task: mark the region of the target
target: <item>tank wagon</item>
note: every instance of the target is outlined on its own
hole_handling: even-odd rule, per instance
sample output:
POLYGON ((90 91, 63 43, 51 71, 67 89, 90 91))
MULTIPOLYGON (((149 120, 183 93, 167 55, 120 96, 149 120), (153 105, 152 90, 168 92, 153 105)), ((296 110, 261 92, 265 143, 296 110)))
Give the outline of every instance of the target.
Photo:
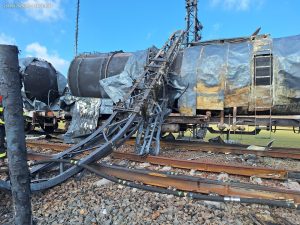
POLYGON ((59 99, 63 94, 67 83, 66 78, 53 67, 52 64, 44 60, 32 57, 19 59, 20 67, 20 73, 22 77, 23 85, 22 91, 24 107, 24 113, 26 120, 26 130, 32 130, 36 127, 40 127, 47 132, 53 132, 58 126, 58 122, 64 118, 64 113, 60 110, 59 103, 59 99))
MULTIPOLYGON (((299 130, 300 118, 300 35, 281 38, 273 38, 269 35, 255 35, 255 36, 207 41, 194 43, 180 52, 172 66, 168 90, 169 97, 172 101, 171 106, 172 112, 165 122, 162 128, 162 132, 180 132, 192 127, 194 136, 201 135, 201 130, 211 124, 218 124, 219 131, 209 128, 211 132, 241 132, 247 134, 244 130, 244 125, 255 126, 254 131, 248 134, 257 134, 261 128, 273 130, 278 126, 294 127, 294 131, 299 130)), ((109 53, 81 54, 73 60, 69 69, 68 78, 69 87, 73 95, 81 97, 92 97, 101 98, 104 104, 109 101, 118 102, 144 68, 148 59, 148 55, 156 49, 155 48, 131 53, 117 52, 109 53)), ((106 110, 100 113, 104 114, 110 111, 104 106, 106 110)))

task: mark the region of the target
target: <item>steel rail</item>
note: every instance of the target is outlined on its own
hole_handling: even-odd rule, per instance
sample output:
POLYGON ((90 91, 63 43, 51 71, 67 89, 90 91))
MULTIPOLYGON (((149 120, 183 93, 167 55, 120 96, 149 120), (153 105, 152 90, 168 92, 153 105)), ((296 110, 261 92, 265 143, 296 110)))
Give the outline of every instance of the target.
POLYGON ((283 200, 288 202, 296 208, 300 205, 300 191, 295 191, 264 186, 251 184, 242 183, 224 182, 206 179, 190 176, 171 173, 152 171, 151 170, 131 169, 124 167, 112 165, 92 164, 91 167, 100 172, 120 179, 129 181, 140 182, 144 184, 167 188, 174 188, 178 190, 208 194, 217 194, 223 196, 236 196, 248 198, 254 198, 278 200, 283 200))
MULTIPOLYGON (((185 141, 176 140, 172 141, 161 140, 162 146, 168 148, 166 147, 180 146, 178 147, 185 146, 192 146, 192 148, 198 147, 199 148, 207 148, 211 149, 212 147, 217 148, 234 149, 239 149, 253 151, 266 152, 266 151, 270 152, 291 153, 300 154, 300 148, 290 148, 274 147, 270 149, 265 151, 259 150, 251 150, 247 149, 248 145, 232 145, 226 144, 226 145, 206 143, 201 142, 185 141)), ((61 143, 52 143, 46 142, 30 141, 26 141, 27 147, 31 147, 32 148, 37 147, 49 149, 52 149, 56 151, 65 150, 65 149, 70 147, 72 145, 61 143)), ((135 140, 136 139, 132 138, 125 142, 129 145, 133 145, 135 144, 135 140)))
POLYGON ((50 149, 56 151, 63 151, 69 148, 70 148, 71 145, 67 144, 59 143, 40 142, 36 141, 26 141, 26 144, 27 148, 33 148, 50 149))
MULTIPOLYGON (((166 144, 171 143, 176 143, 183 144, 187 143, 188 144, 202 146, 204 147, 208 145, 209 146, 217 147, 234 148, 241 148, 246 149, 251 145, 241 144, 221 144, 211 143, 199 141, 178 140, 165 140, 163 138, 161 142, 166 144)), ((279 147, 273 147, 268 150, 268 151, 283 152, 287 152, 294 153, 292 152, 299 153, 300 153, 300 148, 279 147)), ((127 143, 133 144, 132 143, 133 139, 130 139, 127 143)), ((261 147, 263 147, 262 145, 261 147)))
MULTIPOLYGON (((163 139, 160 143, 161 147, 167 149, 180 148, 186 150, 196 151, 209 152, 225 153, 226 154, 230 153, 239 155, 248 154, 253 154, 259 156, 266 157, 281 158, 300 159, 300 149, 292 149, 288 148, 286 149, 280 148, 276 148, 269 150, 250 150, 246 148, 242 147, 234 146, 222 145, 206 144, 196 142, 178 141, 163 141, 163 139)), ((27 141, 27 147, 32 148, 36 147, 50 149, 57 151, 63 150, 70 145, 63 144, 49 143, 39 142, 27 141)), ((131 139, 127 141, 126 140, 126 144, 131 145, 135 145, 135 141, 131 139)))
MULTIPOLYGON (((286 150, 282 149, 264 150, 250 150, 244 147, 233 146, 223 145, 207 144, 206 142, 205 144, 197 142, 179 141, 161 141, 161 147, 167 149, 171 149, 173 150, 174 148, 178 149, 194 151, 209 152, 219 153, 223 153, 227 154, 230 153, 240 155, 249 154, 253 154, 259 156, 266 157, 281 158, 300 159, 300 149, 296 149, 290 150, 287 148, 286 150)), ((131 145, 134 145, 134 141, 130 140, 125 143, 131 145)))
MULTIPOLYGON (((283 169, 276 169, 264 167, 255 167, 239 165, 235 165, 223 164, 205 161, 204 162, 198 161, 185 160, 172 158, 153 156, 147 156, 145 157, 130 153, 113 152, 111 157, 118 159, 124 159, 132 161, 141 162, 146 162, 157 165, 174 167, 184 169, 191 169, 199 171, 218 173, 222 173, 222 172, 234 175, 251 177, 252 176, 269 179, 282 180, 292 179, 299 180, 300 178, 300 171, 295 171, 283 169)), ((29 152, 28 157, 29 160, 45 160, 53 158, 53 156, 39 153, 29 152)))
MULTIPOLYGON (((107 165, 99 164, 94 164, 90 165, 82 164, 78 165, 79 161, 74 160, 58 159, 51 159, 47 160, 34 162, 37 164, 42 164, 48 162, 56 162, 75 165, 96 174, 97 175, 116 183, 130 187, 135 188, 141 189, 147 191, 160 193, 165 194, 169 194, 180 197, 187 197, 192 199, 201 200, 205 200, 221 202, 234 202, 252 204, 262 204, 272 206, 282 207, 289 208, 295 208, 300 209, 300 206, 293 201, 289 200, 279 200, 269 199, 250 197, 230 196, 210 195, 205 194, 201 194, 194 192, 188 192, 176 189, 171 189, 171 185, 167 188, 163 188, 159 186, 148 185, 148 184, 120 179, 102 172, 98 167, 107 167, 107 165)), ((267 188, 267 187, 257 185, 253 185, 259 190, 267 188)), ((203 179, 209 182, 207 183, 216 182, 207 179, 203 179)), ((178 175, 174 177, 185 177, 182 175, 178 175)), ((247 185, 238 183, 239 186, 247 185)), ((138 170, 137 171, 145 172, 146 171, 138 170)), ((113 165, 108 167, 114 167, 113 165)), ((1 187, 1 180, 0 185, 1 187)))
POLYGON ((130 153, 113 152, 111 157, 118 159, 124 159, 132 161, 141 162, 146 162, 157 165, 168 166, 178 168, 187 169, 191 169, 201 171, 219 173, 223 172, 230 174, 249 177, 254 176, 262 178, 267 178, 280 180, 293 179, 300 179, 300 171, 291 171, 283 169, 277 169, 262 167, 255 167, 239 165, 233 165, 218 163, 204 161, 204 162, 199 161, 185 160, 172 158, 153 156, 149 155, 145 157, 130 153))

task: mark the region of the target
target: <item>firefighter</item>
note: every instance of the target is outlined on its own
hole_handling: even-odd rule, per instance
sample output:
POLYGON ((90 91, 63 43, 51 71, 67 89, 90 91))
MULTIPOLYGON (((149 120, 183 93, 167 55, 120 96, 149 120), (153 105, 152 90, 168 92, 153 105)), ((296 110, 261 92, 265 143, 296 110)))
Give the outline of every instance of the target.
POLYGON ((4 145, 5 141, 5 136, 4 115, 3 111, 2 96, 0 96, 0 160, 3 161, 3 160, 6 156, 6 150, 4 145))

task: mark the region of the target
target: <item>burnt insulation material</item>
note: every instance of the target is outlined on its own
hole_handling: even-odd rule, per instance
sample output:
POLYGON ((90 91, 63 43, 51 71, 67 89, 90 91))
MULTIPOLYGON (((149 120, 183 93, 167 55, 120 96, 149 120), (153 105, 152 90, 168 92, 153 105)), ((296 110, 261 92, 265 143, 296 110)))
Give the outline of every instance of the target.
POLYGON ((100 99, 94 98, 88 98, 76 97, 69 94, 64 96, 63 100, 65 104, 70 106, 70 111, 72 118, 72 120, 68 128, 68 130, 64 135, 64 141, 67 143, 76 143, 79 139, 84 136, 92 133, 96 129, 100 112, 100 103, 101 103, 100 99))

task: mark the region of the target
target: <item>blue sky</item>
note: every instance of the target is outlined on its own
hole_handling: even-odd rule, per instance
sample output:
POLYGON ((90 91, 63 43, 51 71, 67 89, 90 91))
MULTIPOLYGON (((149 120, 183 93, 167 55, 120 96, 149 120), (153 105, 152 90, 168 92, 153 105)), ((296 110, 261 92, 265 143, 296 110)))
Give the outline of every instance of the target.
MULTIPOLYGON (((95 51, 106 52, 117 50, 132 51, 148 48, 153 45, 160 47, 172 32, 185 27, 185 0, 81 0, 79 31, 79 52, 91 52, 95 51)), ((74 55, 74 43, 76 0, 0 0, 0 43, 17 44, 21 52, 20 57, 33 56, 43 58, 49 61, 59 70, 66 75, 69 64, 74 55), (32 8, 32 4, 47 4, 43 7, 32 8), (7 8, 8 4, 15 4, 16 7, 7 8), (24 8, 24 4, 26 4, 31 7, 24 8)), ((300 34, 300 0, 199 0, 199 19, 204 24, 203 40, 251 35, 258 27, 262 27, 261 33, 269 33, 274 37, 279 37, 300 34)))

